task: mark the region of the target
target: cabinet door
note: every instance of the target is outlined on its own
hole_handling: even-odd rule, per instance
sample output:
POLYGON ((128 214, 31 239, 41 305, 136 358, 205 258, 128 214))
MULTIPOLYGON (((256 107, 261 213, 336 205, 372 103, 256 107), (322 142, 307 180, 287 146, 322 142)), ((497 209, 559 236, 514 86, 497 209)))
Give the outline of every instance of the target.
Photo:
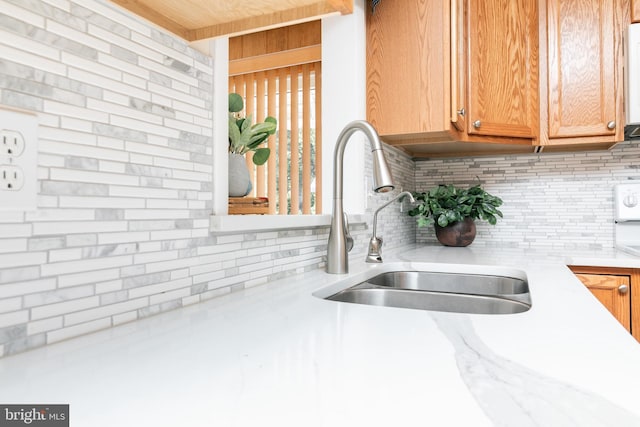
POLYGON ((468 99, 467 133, 479 135, 530 138, 537 137, 539 124, 538 67, 538 9, 536 0, 468 0, 466 14, 468 33, 467 57, 468 99))
POLYGON ((386 0, 380 2, 373 13, 367 6, 367 89, 367 118, 381 135, 401 135, 448 131, 450 127, 450 16, 450 2, 439 0, 386 0))
POLYGON ((618 320, 627 330, 631 331, 631 309, 630 286, 630 276, 603 275, 597 274, 583 274, 579 273, 575 274, 592 293, 618 320))
POLYGON ((549 138, 616 136, 616 130, 622 137, 623 123, 617 123, 621 106, 617 96, 617 90, 622 88, 619 71, 616 67, 616 58, 622 64, 616 33, 616 2, 609 0, 592 0, 574 1, 548 0, 547 5, 547 13, 548 37, 547 41, 548 81, 548 128, 549 138))
POLYGON ((632 0, 631 3, 631 16, 632 22, 636 23, 640 22, 640 0, 632 0))

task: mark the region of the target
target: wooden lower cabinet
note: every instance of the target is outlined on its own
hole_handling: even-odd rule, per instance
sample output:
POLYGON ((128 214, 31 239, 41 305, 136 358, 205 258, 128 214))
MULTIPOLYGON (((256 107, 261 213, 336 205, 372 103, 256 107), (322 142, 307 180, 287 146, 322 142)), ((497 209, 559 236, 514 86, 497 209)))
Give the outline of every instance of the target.
POLYGON ((640 269, 618 268, 579 266, 568 266, 574 273, 591 292, 636 339, 640 342, 640 269))
POLYGON ((626 276, 587 274, 579 274, 575 274, 592 293, 618 320, 630 333, 631 331, 631 314, 630 295, 629 291, 630 285, 630 277, 626 276))

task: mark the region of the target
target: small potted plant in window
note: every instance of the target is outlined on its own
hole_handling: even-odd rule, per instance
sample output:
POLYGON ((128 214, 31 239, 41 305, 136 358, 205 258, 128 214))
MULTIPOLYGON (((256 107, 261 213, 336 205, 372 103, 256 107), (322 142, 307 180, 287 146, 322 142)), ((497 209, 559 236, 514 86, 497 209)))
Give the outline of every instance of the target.
POLYGON ((236 93, 230 93, 228 99, 229 116, 228 120, 229 156, 229 197, 242 197, 248 194, 252 188, 251 181, 244 154, 251 151, 255 154, 252 158, 255 165, 262 165, 269 159, 270 149, 266 147, 260 147, 267 139, 271 135, 275 134, 277 126, 277 120, 271 116, 267 117, 263 123, 252 124, 252 115, 244 117, 240 114, 244 107, 243 98, 236 93))
POLYGON ((407 213, 411 216, 416 217, 418 227, 434 225, 437 239, 442 245, 463 247, 472 243, 476 234, 476 228, 474 220, 479 219, 487 221, 492 225, 497 224, 498 217, 502 218, 503 214, 498 208, 503 202, 500 198, 492 195, 484 190, 478 184, 466 189, 459 188, 452 185, 440 185, 431 189, 427 192, 421 193, 414 193, 417 205, 407 213))

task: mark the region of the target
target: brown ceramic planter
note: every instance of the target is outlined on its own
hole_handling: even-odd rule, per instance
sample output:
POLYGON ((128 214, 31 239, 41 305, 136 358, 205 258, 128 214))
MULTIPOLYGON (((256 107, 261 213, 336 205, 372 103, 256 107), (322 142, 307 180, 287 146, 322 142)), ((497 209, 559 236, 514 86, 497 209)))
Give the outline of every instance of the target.
POLYGON ((441 244, 446 246, 463 247, 467 246, 472 243, 476 235, 476 227, 473 219, 468 217, 461 221, 460 221, 446 227, 441 227, 436 224, 435 226, 436 236, 438 240, 441 244))

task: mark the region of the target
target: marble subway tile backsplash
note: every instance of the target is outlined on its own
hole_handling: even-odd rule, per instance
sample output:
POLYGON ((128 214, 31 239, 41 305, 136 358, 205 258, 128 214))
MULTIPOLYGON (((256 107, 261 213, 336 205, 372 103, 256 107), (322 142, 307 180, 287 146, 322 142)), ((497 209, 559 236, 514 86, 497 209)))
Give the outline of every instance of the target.
MULTIPOLYGON (((378 215, 377 235, 383 239, 382 254, 384 260, 384 253, 391 248, 398 247, 416 242, 416 229, 415 220, 406 214, 410 206, 407 199, 401 202, 395 202, 381 210, 378 215)), ((376 193, 370 192, 366 210, 367 224, 372 227, 373 215, 377 209, 402 191, 413 191, 415 187, 415 178, 416 164, 406 153, 385 144, 384 149, 386 158, 391 170, 394 181, 395 189, 389 193, 376 193)), ((364 259, 368 249, 368 244, 373 230, 369 228, 363 232, 362 237, 356 240, 353 251, 364 259)), ((370 149, 365 149, 365 176, 373 176, 372 158, 370 154, 370 149)))
POLYGON ((168 39, 159 31, 106 2, 91 0, 61 1, 57 2, 1 0, 0 104, 34 111, 39 116, 39 195, 37 212, 0 212, 0 342, 3 356, 140 317, 206 298, 209 284, 188 271, 192 265, 213 263, 209 256, 197 253, 218 243, 208 235, 208 217, 211 207, 211 84, 212 76, 211 59, 189 48, 183 41, 168 39))
MULTIPOLYGON (((613 199, 613 185, 632 179, 640 179, 640 148, 637 142, 621 142, 611 150, 568 153, 553 153, 416 161, 416 191, 426 191, 433 186, 443 183, 467 186, 480 182, 487 191, 504 199, 502 210, 505 217, 492 227, 485 222, 477 222, 477 235, 474 245, 517 247, 521 248, 590 249, 610 248, 614 246, 613 199)), ((417 242, 437 242, 433 228, 418 229, 417 242)))
MULTIPOLYGON (((328 228, 250 233, 212 236, 209 232, 209 216, 212 209, 212 59, 190 48, 187 44, 102 0, 72 0, 44 1, 0 0, 0 104, 34 111, 39 117, 38 210, 34 212, 0 212, 0 357, 141 318, 324 266, 328 228)), ((361 246, 369 239, 365 224, 356 224, 353 232, 361 246)), ((390 237, 390 247, 413 237, 390 237)), ((411 166, 410 159, 395 152, 398 162, 411 166)), ((412 172, 402 178, 412 183, 412 172)))
MULTIPOLYGON (((211 236, 208 219, 212 208, 212 59, 192 50, 186 43, 102 0, 0 0, 0 104, 33 111, 39 116, 38 210, 34 212, 0 212, 0 357, 135 320, 324 266, 328 227, 211 236)), ((494 227, 479 222, 475 245, 518 247, 597 248, 613 246, 613 184, 640 177, 640 147, 628 141, 608 151, 412 161, 404 152, 385 146, 397 187, 421 192, 442 182, 468 186, 479 180, 487 190, 503 198, 505 218, 494 227)), ((406 202, 388 206, 379 215, 378 231, 384 240, 383 251, 415 242, 436 242, 432 230, 417 229, 406 202)), ((349 259, 364 259, 371 232, 373 211, 397 194, 398 190, 368 197, 364 224, 351 224, 355 245, 349 259)), ((370 151, 363 147, 366 177, 371 175, 370 151)))

